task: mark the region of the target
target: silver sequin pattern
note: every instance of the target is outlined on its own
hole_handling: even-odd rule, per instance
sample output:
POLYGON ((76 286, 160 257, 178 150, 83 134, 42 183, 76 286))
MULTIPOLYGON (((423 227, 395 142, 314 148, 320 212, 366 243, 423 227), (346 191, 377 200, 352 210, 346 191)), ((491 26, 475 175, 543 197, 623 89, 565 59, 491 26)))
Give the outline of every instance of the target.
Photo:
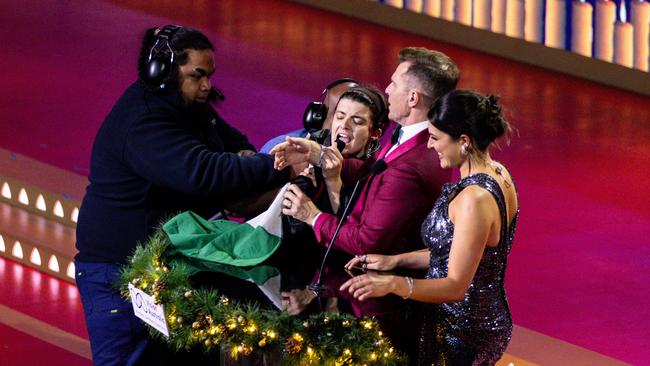
POLYGON ((507 257, 511 249, 519 213, 518 209, 509 227, 507 227, 506 213, 504 196, 498 184, 491 176, 482 173, 466 177, 455 183, 444 184, 441 194, 421 228, 422 239, 430 249, 430 262, 427 278, 443 278, 447 276, 449 254, 453 237, 454 226, 448 216, 448 205, 460 191, 470 185, 477 185, 489 191, 494 197, 500 209, 503 224, 500 243, 495 248, 486 247, 474 278, 462 301, 452 303, 424 305, 418 360, 419 365, 454 365, 458 364, 477 365, 492 365, 501 357, 511 337, 512 321, 505 292, 504 281, 507 257))

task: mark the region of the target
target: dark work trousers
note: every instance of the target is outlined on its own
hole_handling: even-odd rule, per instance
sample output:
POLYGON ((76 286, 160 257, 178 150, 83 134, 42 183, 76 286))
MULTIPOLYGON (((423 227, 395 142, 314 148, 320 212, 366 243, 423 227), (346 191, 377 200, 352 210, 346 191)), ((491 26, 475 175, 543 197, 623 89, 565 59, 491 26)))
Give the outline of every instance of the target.
POLYGON ((136 365, 142 363, 142 357, 146 354, 150 341, 146 327, 134 314, 131 303, 122 297, 114 285, 119 275, 119 265, 111 263, 76 262, 76 282, 81 296, 92 353, 94 366, 121 365, 136 365))

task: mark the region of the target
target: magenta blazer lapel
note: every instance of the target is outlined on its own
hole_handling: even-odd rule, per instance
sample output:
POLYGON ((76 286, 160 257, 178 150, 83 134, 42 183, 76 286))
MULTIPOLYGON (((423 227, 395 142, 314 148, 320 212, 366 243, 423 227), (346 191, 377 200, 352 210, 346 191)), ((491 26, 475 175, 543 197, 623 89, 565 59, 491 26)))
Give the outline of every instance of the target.
MULTIPOLYGON (((417 146, 426 142, 429 137, 427 130, 423 130, 407 141, 396 148, 388 157, 384 158, 387 151, 389 150, 391 145, 389 145, 383 148, 378 156, 378 160, 383 158, 387 164, 396 159, 417 146)), ((368 183, 369 179, 365 184, 355 205, 352 212, 349 216, 348 221, 353 222, 359 222, 361 214, 365 206, 365 202, 367 198, 368 183)))
POLYGON ((383 148, 378 156, 378 159, 384 159, 388 163, 389 163, 415 147, 423 143, 426 143, 426 141, 429 137, 427 128, 414 136, 412 138, 401 144, 387 157, 385 157, 388 151, 392 145, 388 145, 383 148))

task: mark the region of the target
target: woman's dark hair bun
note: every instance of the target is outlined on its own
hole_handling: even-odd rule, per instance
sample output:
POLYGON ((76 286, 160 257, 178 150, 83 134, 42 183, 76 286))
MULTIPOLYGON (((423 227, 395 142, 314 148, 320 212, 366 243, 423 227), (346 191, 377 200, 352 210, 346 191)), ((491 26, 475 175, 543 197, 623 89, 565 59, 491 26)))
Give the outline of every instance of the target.
POLYGON ((479 113, 482 112, 483 116, 482 120, 484 125, 483 128, 484 137, 491 142, 504 135, 508 129, 507 123, 504 119, 502 113, 502 109, 499 103, 499 97, 494 95, 488 95, 483 97, 479 104, 479 113))
POLYGON ((502 110, 498 97, 494 95, 484 95, 472 90, 457 89, 446 94, 436 100, 428 113, 429 120, 435 127, 450 135, 453 139, 457 139, 464 134, 470 137, 479 151, 485 151, 496 139, 510 132, 510 127, 503 117, 502 110))

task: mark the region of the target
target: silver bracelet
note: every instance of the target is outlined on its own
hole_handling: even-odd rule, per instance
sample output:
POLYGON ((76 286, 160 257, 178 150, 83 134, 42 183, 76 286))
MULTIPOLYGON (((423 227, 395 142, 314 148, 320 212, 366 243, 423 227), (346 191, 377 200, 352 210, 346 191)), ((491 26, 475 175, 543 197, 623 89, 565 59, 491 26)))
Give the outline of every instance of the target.
POLYGON ((407 283, 408 289, 408 294, 405 296, 403 296, 403 299, 409 299, 411 296, 413 292, 413 287, 414 287, 412 278, 407 276, 405 279, 407 283))

